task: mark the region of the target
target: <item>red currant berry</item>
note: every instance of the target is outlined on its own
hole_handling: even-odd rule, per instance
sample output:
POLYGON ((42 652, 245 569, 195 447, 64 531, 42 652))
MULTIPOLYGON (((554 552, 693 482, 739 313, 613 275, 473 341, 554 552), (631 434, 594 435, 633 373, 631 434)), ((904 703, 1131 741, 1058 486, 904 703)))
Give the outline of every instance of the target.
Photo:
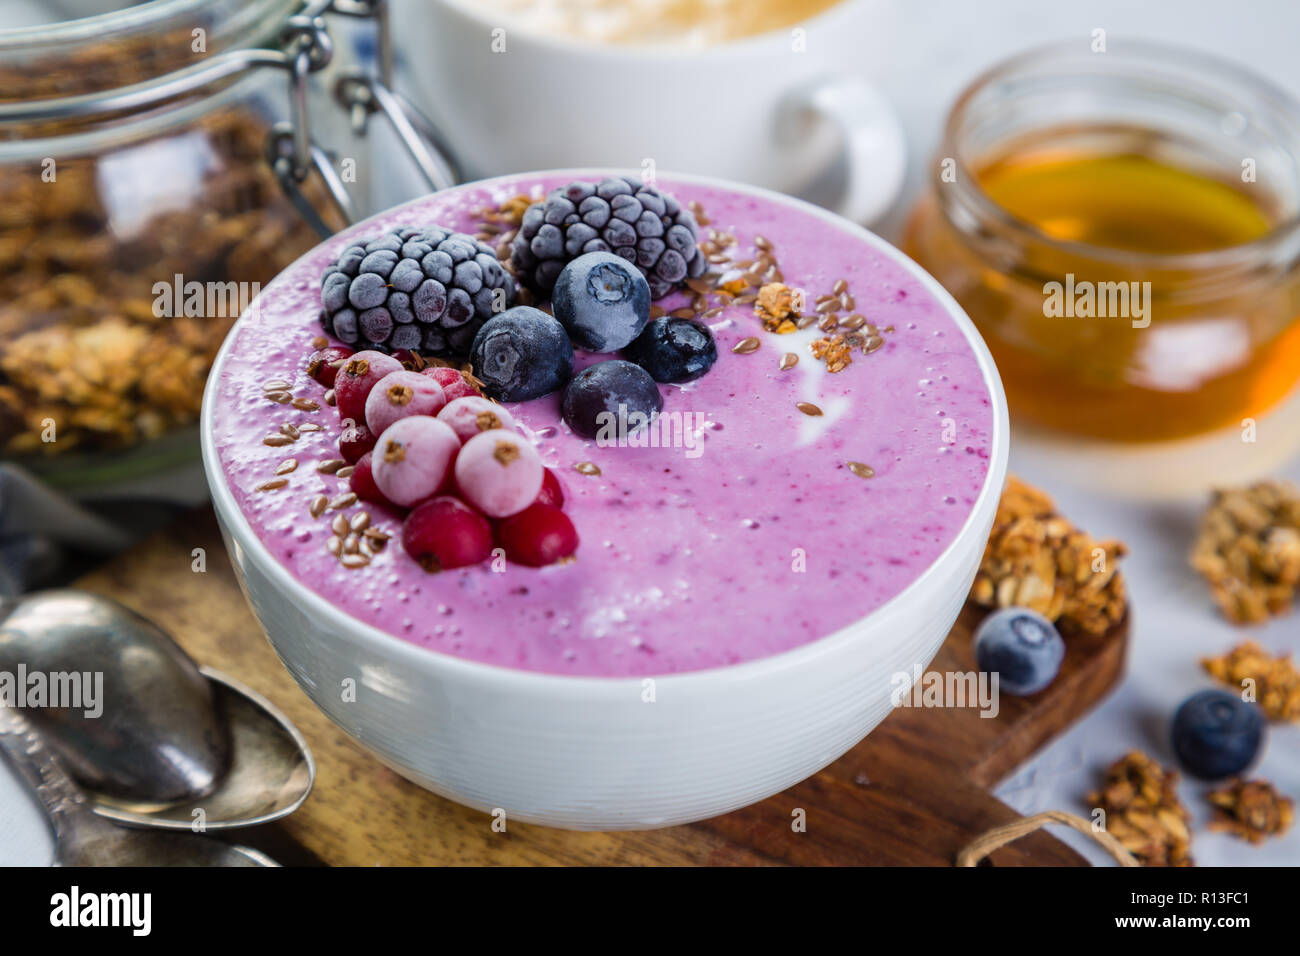
POLYGON ((579 543, 577 532, 568 516, 559 508, 549 504, 535 503, 521 512, 500 521, 497 526, 497 537, 509 560, 531 567, 548 565, 569 557, 575 553, 579 543))
POLYGON ((349 478, 349 487, 361 500, 385 506, 396 510, 400 510, 382 494, 374 480, 372 470, 372 460, 373 452, 367 452, 357 460, 353 467, 353 471, 349 478))
POLYGON ((416 352, 405 349, 393 351, 392 356, 402 365, 405 370, 419 372, 425 369, 426 364, 423 358, 416 352))
POLYGON ((340 421, 351 419, 355 422, 364 422, 366 400, 370 392, 380 379, 393 372, 403 370, 401 364, 391 356, 370 350, 354 353, 339 370, 334 383, 335 398, 340 421))
POLYGON ((558 478, 551 469, 547 468, 544 471, 542 487, 535 502, 549 505, 562 509, 565 500, 563 490, 558 478))
POLYGON ((479 392, 468 383, 460 371, 454 368, 446 367, 431 367, 425 369, 420 373, 434 378, 443 387, 448 403, 458 398, 469 396, 478 396, 479 392))
POLYGON ((328 389, 334 387, 338 370, 353 354, 353 350, 345 346, 331 346, 315 351, 310 358, 307 367, 308 375, 319 384, 328 389))
POLYGON ((355 465, 361 457, 371 451, 375 445, 378 438, 363 424, 355 424, 343 430, 339 443, 340 455, 349 463, 355 465))
POLYGON ((434 572, 481 563, 490 557, 493 545, 491 527, 483 516, 460 500, 449 496, 439 496, 422 502, 407 515, 402 527, 402 544, 407 553, 427 571, 434 572))

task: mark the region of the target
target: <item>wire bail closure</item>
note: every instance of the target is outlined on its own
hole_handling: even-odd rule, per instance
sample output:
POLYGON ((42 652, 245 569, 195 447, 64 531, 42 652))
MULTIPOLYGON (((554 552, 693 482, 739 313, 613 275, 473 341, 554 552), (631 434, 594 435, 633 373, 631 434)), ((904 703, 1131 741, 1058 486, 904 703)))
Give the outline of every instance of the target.
POLYGON ((290 77, 291 122, 275 125, 268 139, 267 156, 286 194, 300 213, 324 238, 333 234, 319 213, 302 192, 301 185, 313 168, 322 177, 336 210, 349 225, 357 219, 355 207, 343 181, 331 163, 328 154, 313 142, 307 92, 308 76, 330 65, 335 47, 323 15, 331 13, 374 21, 378 32, 378 76, 356 69, 345 72, 335 84, 334 98, 349 114, 353 133, 365 137, 371 113, 381 112, 392 126, 402 144, 434 192, 456 184, 460 175, 448 146, 429 121, 406 99, 392 89, 393 57, 387 0, 312 0, 301 13, 289 18, 281 37, 290 77))
POLYGON ((54 99, 0 104, 0 123, 110 119, 161 107, 189 96, 207 85, 233 79, 261 68, 283 69, 289 76, 290 121, 274 125, 268 137, 265 154, 288 198, 318 233, 325 239, 334 233, 303 193, 301 185, 313 169, 322 177, 335 208, 348 224, 357 221, 355 207, 343 181, 330 162, 329 154, 313 141, 308 94, 308 78, 331 64, 335 49, 325 16, 331 14, 375 21, 378 37, 377 76, 358 69, 346 70, 333 89, 335 101, 349 112, 354 133, 364 138, 371 113, 383 113, 433 192, 455 185, 461 176, 451 150, 427 118, 407 99, 392 89, 394 62, 387 0, 307 0, 300 12, 290 17, 280 35, 281 49, 247 48, 227 50, 164 76, 101 93, 80 94, 54 99))

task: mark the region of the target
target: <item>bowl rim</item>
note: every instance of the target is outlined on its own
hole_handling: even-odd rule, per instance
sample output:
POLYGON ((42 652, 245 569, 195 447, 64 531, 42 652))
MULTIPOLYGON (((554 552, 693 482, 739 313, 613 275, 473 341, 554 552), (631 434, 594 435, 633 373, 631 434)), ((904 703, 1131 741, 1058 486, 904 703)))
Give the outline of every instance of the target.
MULTIPOLYGON (((327 245, 342 242, 373 227, 375 221, 435 194, 426 194, 377 213, 317 244, 280 272, 246 308, 226 336, 211 367, 204 392, 200 420, 202 458, 214 508, 227 532, 244 552, 246 560, 254 560, 279 591, 312 610, 313 616, 337 618, 339 639, 356 642, 407 665, 437 671, 446 676, 572 700, 572 691, 581 688, 586 700, 594 690, 622 700, 651 680, 656 687, 666 681, 678 693, 722 682, 746 682, 802 666, 812 666, 857 639, 864 628, 907 616, 909 600, 964 548, 1003 489, 1009 456, 1010 422, 1005 393, 992 355, 971 319, 948 291, 910 257, 875 233, 828 210, 801 199, 761 187, 710 176, 659 171, 655 179, 666 184, 696 185, 741 193, 806 212, 859 239, 899 265, 942 305, 972 350, 989 394, 992 415, 988 464, 983 484, 960 529, 940 554, 905 587, 874 610, 838 630, 780 652, 732 664, 689 671, 639 675, 571 675, 523 669, 469 659, 414 644, 345 613, 300 580, 268 551, 234 498, 212 438, 215 395, 232 342, 245 317, 258 314, 262 297, 286 274, 327 245)), ((491 188, 498 183, 559 178, 587 179, 614 176, 640 177, 639 170, 574 167, 506 174, 459 184, 448 189, 491 188)))

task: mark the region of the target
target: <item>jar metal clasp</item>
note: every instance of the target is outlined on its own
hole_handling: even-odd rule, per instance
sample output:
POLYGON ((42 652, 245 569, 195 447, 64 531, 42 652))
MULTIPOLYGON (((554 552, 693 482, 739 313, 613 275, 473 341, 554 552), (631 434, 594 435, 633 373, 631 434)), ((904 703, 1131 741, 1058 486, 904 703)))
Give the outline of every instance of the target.
POLYGON ((387 0, 312 0, 302 12, 290 18, 281 36, 290 82, 291 121, 273 127, 268 139, 267 156, 287 196, 303 216, 325 238, 333 233, 299 187, 313 169, 320 175, 339 214, 350 224, 358 219, 346 186, 324 151, 312 140, 310 111, 307 100, 308 76, 330 64, 334 47, 323 15, 330 13, 374 20, 378 34, 378 75, 355 68, 344 73, 335 84, 334 98, 350 115, 354 134, 365 136, 371 113, 383 113, 431 189, 437 191, 455 184, 460 176, 450 148, 425 116, 392 87, 393 57, 387 0))

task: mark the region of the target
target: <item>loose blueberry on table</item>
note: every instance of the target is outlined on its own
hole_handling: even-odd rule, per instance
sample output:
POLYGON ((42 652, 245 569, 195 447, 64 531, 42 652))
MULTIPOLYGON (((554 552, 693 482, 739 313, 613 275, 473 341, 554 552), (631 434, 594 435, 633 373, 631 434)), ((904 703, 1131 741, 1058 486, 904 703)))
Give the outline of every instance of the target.
POLYGON ((981 622, 975 633, 975 654, 978 667, 982 672, 999 674, 999 689, 1015 696, 1027 696, 1038 693, 1050 685, 1058 673, 1065 654, 1064 642, 1052 622, 1037 612, 1023 607, 1010 607, 992 613, 981 622))
POLYGON ((1181 764, 1191 775, 1208 780, 1216 780, 1240 774, 1253 764, 1263 745, 1265 734, 1265 725, 1259 707, 1223 690, 1212 689, 1199 692, 1186 700, 1178 709, 1173 720, 1171 735, 1173 748, 1181 764))
POLYGON ((684 383, 706 374, 718 357, 709 327, 694 318, 650 317, 651 302, 706 272, 694 216, 673 197, 637 180, 615 177, 596 182, 577 181, 554 191, 527 210, 510 249, 512 275, 489 246, 471 236, 435 225, 401 228, 348 244, 321 278, 321 325, 335 341, 321 340, 307 361, 308 376, 332 393, 341 424, 339 452, 352 495, 403 516, 402 545, 408 556, 432 573, 486 562, 498 547, 515 563, 539 568, 573 559, 579 544, 578 532, 564 510, 564 488, 501 402, 531 402, 559 392, 564 420, 578 436, 596 438, 606 412, 634 427, 652 419, 664 406, 658 382, 684 383), (575 348, 625 357, 595 363, 574 376, 575 348), (516 278, 546 304, 551 310, 516 304, 516 278))

